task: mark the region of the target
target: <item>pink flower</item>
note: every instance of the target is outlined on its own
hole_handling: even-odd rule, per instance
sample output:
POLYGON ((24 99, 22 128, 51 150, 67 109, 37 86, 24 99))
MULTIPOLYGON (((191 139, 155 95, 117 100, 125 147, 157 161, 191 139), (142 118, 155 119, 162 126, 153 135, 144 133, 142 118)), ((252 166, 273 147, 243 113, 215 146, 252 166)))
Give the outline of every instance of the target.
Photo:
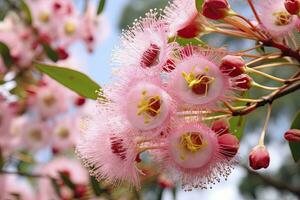
POLYGON ((221 135, 229 133, 230 124, 229 123, 227 120, 217 120, 213 122, 212 127, 211 129, 218 135, 220 136, 221 135))
POLYGON ((114 117, 111 115, 106 115, 110 113, 103 112, 103 114, 99 113, 91 119, 86 121, 87 124, 84 130, 83 138, 82 138, 77 146, 78 155, 82 158, 86 166, 90 168, 90 173, 98 179, 104 179, 113 184, 119 184, 120 182, 127 181, 134 186, 139 187, 139 179, 138 175, 139 171, 136 166, 136 158, 138 154, 135 140, 132 137, 132 133, 123 125, 121 121, 116 120, 114 124, 108 125, 106 117, 109 116, 114 117))
POLYGON ((121 39, 120 44, 115 50, 113 56, 113 61, 116 65, 121 66, 126 66, 138 68, 142 68, 146 69, 153 68, 159 72, 157 73, 161 72, 165 64, 167 63, 169 56, 174 48, 174 43, 168 43, 168 27, 164 21, 158 15, 155 10, 146 14, 146 17, 139 20, 127 31, 123 31, 121 39))
POLYGON ((239 148, 239 140, 233 135, 229 133, 228 133, 218 136, 218 142, 220 146, 220 153, 222 154, 229 159, 233 158, 237 153, 239 148))
POLYGON ((251 151, 249 155, 249 163, 251 168, 255 170, 261 169, 262 168, 266 168, 268 167, 270 162, 270 158, 269 153, 265 147, 266 146, 255 146, 251 151))
POLYGON ((18 146, 22 149, 28 150, 34 152, 39 150, 50 144, 50 131, 49 133, 50 128, 49 128, 48 124, 40 119, 38 119, 28 115, 24 115, 14 119, 11 125, 10 130, 12 135, 19 138, 19 142, 18 146))
POLYGON ((285 0, 284 4, 287 11, 292 15, 297 15, 300 11, 300 1, 298 0, 285 0))
POLYGON ((178 35, 185 38, 192 38, 198 36, 201 32, 205 30, 205 26, 209 24, 208 23, 203 16, 199 14, 196 8, 195 1, 193 0, 174 0, 171 4, 164 9, 164 20, 168 23, 170 31, 170 35, 175 36, 173 35, 178 35))
POLYGON ((184 52, 180 52, 179 59, 176 63, 176 69, 171 72, 169 79, 168 90, 172 97, 176 99, 179 102, 190 106, 195 106, 203 108, 209 106, 215 106, 219 100, 224 99, 224 95, 229 92, 230 88, 230 80, 227 75, 222 73, 219 68, 221 58, 225 55, 225 52, 218 50, 213 50, 203 49, 195 47, 187 47, 184 52))
MULTIPOLYGON (((87 187, 89 183, 89 176, 87 171, 81 164, 78 160, 74 160, 67 158, 59 157, 47 164, 42 166, 38 169, 36 171, 41 174, 49 176, 58 180, 57 183, 60 184, 60 188, 62 192, 62 197, 69 197, 69 196, 73 197, 73 192, 71 191, 64 185, 60 175, 62 173, 68 177, 76 187, 78 186, 83 187, 87 187)), ((43 178, 39 180, 39 186, 38 199, 44 200, 53 199, 57 200, 61 199, 57 195, 50 180, 47 178, 43 178)))
POLYGON ((284 0, 265 0, 263 1, 257 1, 257 8, 259 11, 259 16, 261 20, 263 28, 271 35, 276 38, 278 37, 282 37, 286 36, 294 30, 299 22, 299 21, 298 17, 287 12, 284 5, 284 0), (267 10, 268 12, 265 11, 267 10))
POLYGON ((222 149, 218 143, 218 139, 216 133, 214 132, 207 126, 198 122, 191 122, 187 123, 179 120, 171 131, 172 132, 165 142, 165 148, 158 153, 158 158, 162 163, 162 167, 173 177, 174 181, 178 181, 178 178, 182 183, 182 185, 185 190, 190 190, 193 188, 206 188, 212 184, 219 181, 221 176, 227 178, 231 170, 232 165, 235 161, 229 159, 221 153, 222 149))

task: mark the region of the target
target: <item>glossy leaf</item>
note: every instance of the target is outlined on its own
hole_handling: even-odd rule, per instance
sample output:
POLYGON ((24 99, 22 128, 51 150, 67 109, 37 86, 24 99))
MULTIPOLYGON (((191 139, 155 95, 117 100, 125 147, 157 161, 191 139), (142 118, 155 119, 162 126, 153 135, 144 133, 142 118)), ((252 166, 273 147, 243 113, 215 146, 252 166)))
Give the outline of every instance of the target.
POLYGON ((44 50, 48 57, 50 59, 55 62, 57 62, 59 60, 59 56, 57 52, 50 47, 49 45, 45 44, 42 45, 44 50))
POLYGON ((6 67, 10 67, 13 63, 13 60, 11 56, 10 51, 8 47, 5 43, 1 42, 0 43, 0 53, 2 57, 2 59, 6 67))
POLYGON ((20 0, 20 7, 24 15, 25 19, 28 24, 32 24, 32 17, 31 12, 28 6, 24 0, 20 0))
POLYGON ((98 96, 97 92, 101 92, 101 87, 95 82, 86 75, 78 71, 72 69, 61 67, 45 64, 40 63, 36 63, 35 65, 37 69, 38 69, 48 75, 52 78, 73 91, 79 94, 80 96, 96 100, 98 96))
POLYGON ((107 0, 99 0, 99 2, 97 10, 97 15, 101 14, 103 12, 106 1, 107 0))
POLYGON ((243 135, 244 130, 246 122, 245 116, 235 116, 237 117, 233 117, 229 120, 230 124, 230 129, 231 133, 235 135, 240 141, 243 135))
MULTIPOLYGON (((298 162, 300 159, 300 142, 289 142, 289 144, 293 158, 295 162, 298 162)), ((300 129, 300 111, 299 111, 293 121, 291 127, 291 129, 300 129)))
POLYGON ((196 2, 196 7, 198 11, 198 12, 202 12, 202 6, 204 2, 204 0, 195 0, 196 2))

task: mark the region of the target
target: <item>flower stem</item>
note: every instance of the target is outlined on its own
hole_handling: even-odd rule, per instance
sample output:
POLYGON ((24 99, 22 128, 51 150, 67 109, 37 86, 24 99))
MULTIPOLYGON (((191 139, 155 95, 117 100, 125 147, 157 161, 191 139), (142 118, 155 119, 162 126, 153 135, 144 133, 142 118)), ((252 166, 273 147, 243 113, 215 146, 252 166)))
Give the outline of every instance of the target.
POLYGON ((246 102, 255 103, 261 101, 260 99, 254 99, 242 98, 231 96, 226 96, 226 98, 237 101, 246 102))
POLYGON ((252 84, 252 86, 263 89, 273 91, 280 89, 280 87, 273 87, 267 86, 257 83, 253 81, 252 84))
POLYGON ((268 78, 278 82, 284 83, 287 81, 284 79, 282 79, 271 75, 257 70, 252 68, 246 67, 246 72, 254 73, 268 78))
POLYGON ((283 62, 279 62, 281 63, 273 63, 262 65, 257 66, 253 67, 251 68, 253 69, 257 69, 255 70, 259 69, 263 69, 273 67, 279 67, 294 66, 299 66, 299 64, 293 63, 283 62))
POLYGON ((259 145, 262 146, 264 146, 264 141, 266 132, 266 128, 267 129, 271 114, 272 106, 272 104, 268 104, 267 113, 267 114, 264 125, 259 141, 259 145))

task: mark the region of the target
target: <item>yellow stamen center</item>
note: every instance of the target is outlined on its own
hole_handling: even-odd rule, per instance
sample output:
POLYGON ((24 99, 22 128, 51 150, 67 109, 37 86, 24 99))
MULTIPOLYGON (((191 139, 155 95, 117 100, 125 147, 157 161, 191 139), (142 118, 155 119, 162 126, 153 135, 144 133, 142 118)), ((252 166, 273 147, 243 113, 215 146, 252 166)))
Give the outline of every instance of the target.
POLYGON ((290 24, 292 20, 292 16, 287 12, 285 11, 282 11, 278 12, 272 14, 276 17, 275 24, 279 26, 282 26, 290 24))
POLYGON ((70 134, 69 130, 67 128, 63 127, 61 127, 57 133, 59 137, 63 138, 64 139, 68 138, 68 137, 70 134))
POLYGON ((144 123, 146 124, 150 123, 153 118, 160 114, 161 110, 161 101, 160 96, 157 95, 153 96, 147 96, 147 92, 145 91, 142 92, 142 97, 138 105, 138 108, 137 115, 142 115, 144 118, 144 123))
POLYGON ((64 26, 65 33, 69 35, 71 35, 76 31, 76 27, 74 23, 70 22, 66 22, 64 26))
POLYGON ((198 132, 185 132, 181 137, 181 143, 186 149, 187 150, 193 153, 194 153, 206 147, 207 145, 207 141, 204 140, 202 134, 198 132))
POLYGON ((40 13, 38 18, 41 22, 46 23, 48 22, 50 18, 49 13, 45 12, 42 12, 40 13))
POLYGON ((54 96, 52 94, 48 94, 50 95, 46 95, 43 99, 43 103, 44 102, 46 106, 50 107, 55 104, 56 100, 54 96))

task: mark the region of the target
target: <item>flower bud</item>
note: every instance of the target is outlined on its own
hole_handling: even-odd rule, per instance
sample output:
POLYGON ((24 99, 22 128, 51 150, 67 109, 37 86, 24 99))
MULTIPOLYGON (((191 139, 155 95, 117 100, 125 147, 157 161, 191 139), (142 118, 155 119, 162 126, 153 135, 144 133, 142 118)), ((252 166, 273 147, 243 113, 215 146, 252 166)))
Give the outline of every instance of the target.
POLYGON ((197 14, 196 16, 189 21, 185 27, 177 31, 177 35, 183 38, 193 38, 199 35, 203 28, 201 24, 201 20, 199 19, 199 15, 197 14))
POLYGON ((287 131, 284 135, 285 139, 290 142, 300 142, 300 130, 296 129, 291 129, 287 131))
POLYGON ((74 197, 76 198, 80 198, 84 197, 87 192, 87 188, 86 186, 81 184, 77 184, 75 187, 74 193, 74 197))
POLYGON ((239 75, 241 76, 234 77, 232 80, 232 86, 234 89, 244 91, 250 89, 252 85, 252 80, 253 82, 252 78, 247 75, 239 75))
POLYGON ((211 130, 212 129, 218 136, 219 134, 219 136, 224 134, 229 133, 229 126, 230 128, 228 121, 226 120, 217 120, 213 122, 211 130))
POLYGON ((251 168, 255 170, 261 169, 262 168, 266 168, 268 167, 270 162, 270 158, 269 153, 265 147, 266 146, 255 146, 251 151, 249 155, 249 163, 251 168))
POLYGON ((83 97, 79 96, 75 99, 75 105, 80 106, 84 105, 86 101, 87 100, 83 97))
POLYGON ((219 152, 228 158, 232 158, 233 157, 237 154, 239 147, 239 140, 233 135, 229 133, 227 133, 218 137, 218 142, 220 146, 221 151, 219 152))
POLYGON ((224 18, 227 16, 230 9, 227 0, 205 0, 203 4, 203 10, 202 14, 206 17, 210 19, 217 20, 219 20, 224 18))
POLYGON ((297 15, 300 11, 300 0, 285 0, 284 4, 287 11, 292 15, 297 15))
POLYGON ((240 75, 244 73, 245 71, 244 67, 245 65, 245 61, 241 58, 243 57, 237 56, 228 55, 222 58, 222 62, 220 68, 220 69, 222 72, 222 73, 226 74, 231 77, 235 77, 240 75))
POLYGON ((64 60, 68 58, 69 56, 69 55, 65 48, 61 47, 58 47, 56 50, 57 53, 60 60, 64 60))

